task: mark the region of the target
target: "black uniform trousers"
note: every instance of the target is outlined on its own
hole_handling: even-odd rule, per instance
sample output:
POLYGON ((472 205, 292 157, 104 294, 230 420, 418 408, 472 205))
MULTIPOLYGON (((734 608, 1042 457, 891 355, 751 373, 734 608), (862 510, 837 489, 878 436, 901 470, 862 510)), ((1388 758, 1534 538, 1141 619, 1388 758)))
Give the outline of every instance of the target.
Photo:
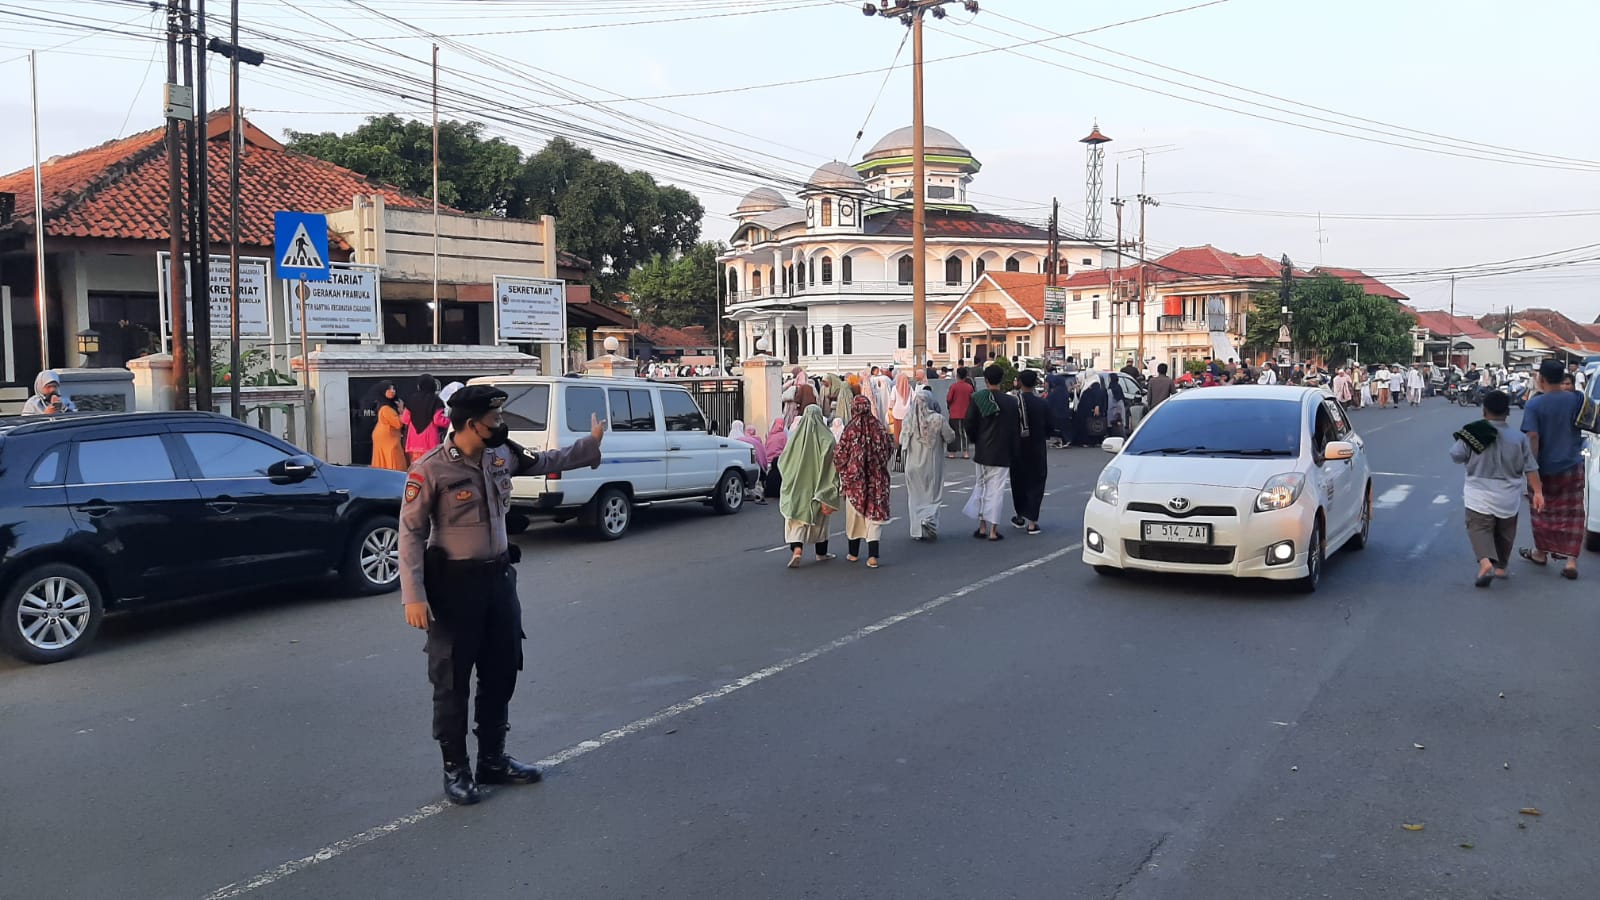
POLYGON ((480 735, 503 731, 508 724, 508 709, 519 672, 523 668, 521 610, 516 591, 516 571, 507 559, 491 561, 440 561, 428 578, 428 597, 435 617, 428 627, 426 647, 429 679, 433 687, 433 737, 440 742, 464 741, 467 731, 470 684, 475 669, 478 681, 475 720, 480 735))

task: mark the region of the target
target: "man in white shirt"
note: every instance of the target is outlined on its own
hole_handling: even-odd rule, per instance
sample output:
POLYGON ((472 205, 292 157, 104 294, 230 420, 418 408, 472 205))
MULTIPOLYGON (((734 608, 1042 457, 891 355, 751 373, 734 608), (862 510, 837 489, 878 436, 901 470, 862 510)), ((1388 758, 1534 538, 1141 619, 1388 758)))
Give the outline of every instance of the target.
POLYGON ((1278 381, 1276 369, 1270 362, 1262 365, 1260 374, 1258 380, 1258 384, 1267 385, 1276 385, 1278 381))
POLYGON ((1412 406, 1420 406, 1425 382, 1420 365, 1414 365, 1406 374, 1406 386, 1408 403, 1412 406))
POLYGON ((1406 384, 1406 376, 1405 369, 1397 362, 1389 371, 1389 385, 1390 395, 1394 404, 1394 408, 1399 408, 1402 397, 1405 396, 1406 384))

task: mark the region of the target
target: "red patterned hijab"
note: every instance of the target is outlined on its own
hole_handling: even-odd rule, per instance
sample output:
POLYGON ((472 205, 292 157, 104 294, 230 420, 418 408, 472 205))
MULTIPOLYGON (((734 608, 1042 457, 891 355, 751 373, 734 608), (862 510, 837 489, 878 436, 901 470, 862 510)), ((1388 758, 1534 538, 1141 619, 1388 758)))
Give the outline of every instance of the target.
POLYGON ((889 506, 890 482, 889 463, 894 447, 893 439, 872 411, 871 403, 864 397, 858 396, 852 402, 851 417, 834 449, 834 462, 840 476, 841 488, 847 499, 866 517, 875 521, 887 521, 890 517, 889 506))

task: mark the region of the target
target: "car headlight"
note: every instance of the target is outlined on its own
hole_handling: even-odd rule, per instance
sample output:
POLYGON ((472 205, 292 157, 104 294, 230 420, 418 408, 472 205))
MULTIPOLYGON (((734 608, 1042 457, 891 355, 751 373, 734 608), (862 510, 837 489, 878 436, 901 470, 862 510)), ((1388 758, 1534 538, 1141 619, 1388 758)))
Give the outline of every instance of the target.
POLYGON ((1305 485, 1305 477, 1303 473, 1294 472, 1281 474, 1270 477, 1256 499, 1255 508, 1256 512, 1263 512, 1284 509, 1293 505, 1298 499, 1305 485))
POLYGON ((1094 498, 1113 506, 1118 504, 1118 488, 1121 476, 1120 469, 1115 466, 1107 466, 1100 475, 1093 494, 1094 498))

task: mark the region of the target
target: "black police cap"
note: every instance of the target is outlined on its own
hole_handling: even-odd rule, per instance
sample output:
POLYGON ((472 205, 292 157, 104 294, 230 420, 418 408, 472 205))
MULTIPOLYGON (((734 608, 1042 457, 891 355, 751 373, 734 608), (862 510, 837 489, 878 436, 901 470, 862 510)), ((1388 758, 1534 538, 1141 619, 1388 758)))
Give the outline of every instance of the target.
POLYGON ((463 411, 470 417, 478 417, 500 408, 509 397, 506 392, 498 388, 486 385, 470 385, 459 389, 449 398, 448 405, 452 412, 463 411))

